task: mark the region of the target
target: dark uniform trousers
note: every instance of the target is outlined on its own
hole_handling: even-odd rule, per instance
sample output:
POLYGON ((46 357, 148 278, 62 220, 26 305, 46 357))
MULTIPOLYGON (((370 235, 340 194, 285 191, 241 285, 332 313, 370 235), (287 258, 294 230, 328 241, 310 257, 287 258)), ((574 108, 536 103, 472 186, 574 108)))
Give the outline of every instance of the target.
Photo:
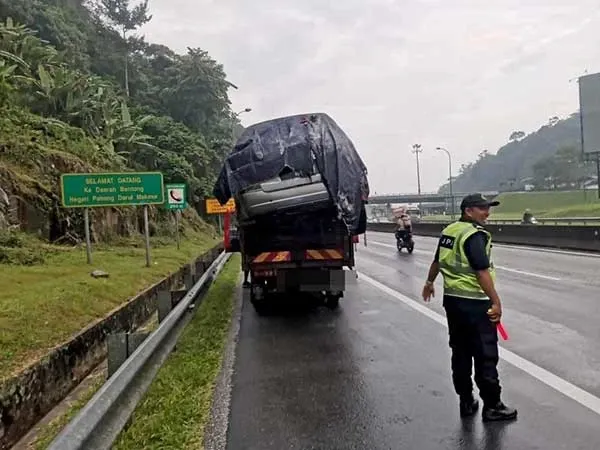
POLYGON ((490 321, 486 311, 491 305, 491 301, 469 299, 450 296, 444 296, 444 307, 446 311, 449 330, 449 344, 452 351, 451 365, 454 388, 459 396, 468 397, 472 395, 473 385, 471 381, 473 361, 475 369, 475 381, 479 389, 481 397, 485 405, 494 405, 499 402, 501 389, 497 372, 498 354, 496 325, 490 321))

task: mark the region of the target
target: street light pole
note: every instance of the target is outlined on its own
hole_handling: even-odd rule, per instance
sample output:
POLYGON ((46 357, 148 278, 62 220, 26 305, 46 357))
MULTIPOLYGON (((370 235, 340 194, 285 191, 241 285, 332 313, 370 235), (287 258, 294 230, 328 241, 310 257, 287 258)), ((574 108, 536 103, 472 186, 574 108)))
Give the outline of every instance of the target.
POLYGON ((418 193, 420 197, 421 194, 420 171, 419 162, 419 154, 423 151, 421 147, 421 144, 415 144, 414 143, 412 152, 415 153, 416 157, 417 177, 418 189, 418 193))
POLYGON ((419 154, 423 151, 421 147, 421 144, 415 144, 414 143, 412 152, 415 153, 416 157, 417 177, 417 178, 419 201, 418 208, 419 206, 419 216, 422 217, 422 205, 420 196, 421 196, 420 170, 419 163, 419 154))
POLYGON ((235 124, 235 119, 239 117, 239 115, 243 114, 244 113, 250 112, 253 110, 252 109, 248 107, 236 113, 233 113, 232 117, 231 126, 231 130, 232 140, 236 141, 235 140, 235 137, 234 132, 235 132, 234 128, 235 124))
POLYGON ((242 110, 237 113, 235 113, 235 115, 236 117, 243 113, 251 112, 253 110, 250 108, 246 108, 242 110))
POLYGON ((443 151, 447 154, 448 158, 449 166, 449 187, 450 193, 451 209, 452 219, 454 222, 455 214, 455 201, 453 196, 452 173, 452 165, 451 156, 450 152, 446 149, 441 147, 438 147, 435 149, 443 151))

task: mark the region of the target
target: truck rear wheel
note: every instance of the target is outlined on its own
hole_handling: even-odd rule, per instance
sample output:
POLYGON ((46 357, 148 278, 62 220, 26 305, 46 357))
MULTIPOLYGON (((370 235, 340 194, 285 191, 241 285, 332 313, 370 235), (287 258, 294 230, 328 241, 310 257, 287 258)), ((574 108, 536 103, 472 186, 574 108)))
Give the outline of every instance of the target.
POLYGON ((259 296, 256 295, 256 286, 252 285, 250 288, 250 301, 255 311, 259 315, 266 315, 266 301, 264 296, 264 292, 261 292, 261 295, 259 296))
POLYGON ((340 299, 340 295, 331 294, 327 294, 325 298, 325 306, 331 310, 335 310, 339 308, 340 299))
POLYGON ((264 298, 263 300, 257 300, 251 301, 252 304, 256 313, 261 316, 265 315, 267 311, 267 310, 264 298))

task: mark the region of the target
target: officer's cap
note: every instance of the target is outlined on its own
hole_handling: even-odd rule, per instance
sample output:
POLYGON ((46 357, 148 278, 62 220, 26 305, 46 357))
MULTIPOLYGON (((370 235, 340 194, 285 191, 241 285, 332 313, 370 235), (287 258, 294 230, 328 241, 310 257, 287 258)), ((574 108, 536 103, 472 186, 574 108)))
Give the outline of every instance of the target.
POLYGON ((480 193, 474 193, 476 194, 471 194, 464 197, 462 201, 460 206, 461 210, 471 207, 486 207, 497 206, 501 203, 498 201, 493 201, 488 199, 480 193))

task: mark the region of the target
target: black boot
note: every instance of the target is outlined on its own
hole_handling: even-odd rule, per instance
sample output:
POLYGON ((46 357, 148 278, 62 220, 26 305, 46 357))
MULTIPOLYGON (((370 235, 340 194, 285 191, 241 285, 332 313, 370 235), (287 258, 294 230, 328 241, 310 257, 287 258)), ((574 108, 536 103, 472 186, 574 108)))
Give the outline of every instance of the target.
POLYGON ((467 397, 460 397, 460 417, 466 417, 471 416, 477 412, 480 403, 471 396, 467 397))
POLYGON ((509 407, 505 405, 500 401, 496 405, 492 406, 484 406, 482 413, 483 421, 500 421, 513 420, 517 418, 517 410, 509 407))

